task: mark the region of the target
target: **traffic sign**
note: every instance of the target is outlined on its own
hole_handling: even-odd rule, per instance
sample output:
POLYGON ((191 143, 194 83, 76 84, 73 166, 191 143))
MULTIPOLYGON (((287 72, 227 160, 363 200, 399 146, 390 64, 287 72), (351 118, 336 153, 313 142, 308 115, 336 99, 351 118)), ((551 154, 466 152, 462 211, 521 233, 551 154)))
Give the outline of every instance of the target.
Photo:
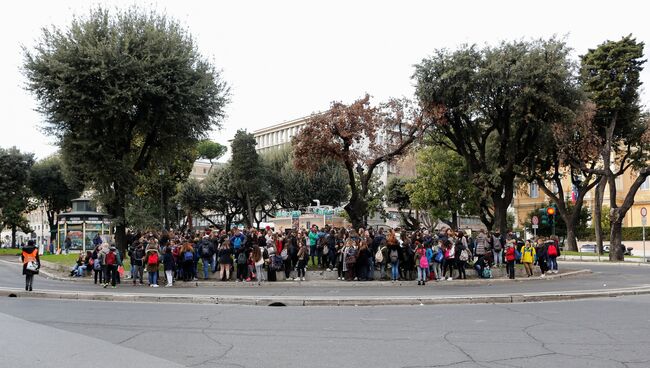
POLYGON ((538 225, 539 223, 539 218, 537 216, 533 216, 532 219, 532 224, 534 225, 538 225))
POLYGON ((537 224, 533 224, 532 227, 532 229, 538 229, 539 227, 539 225, 537 224))
POLYGON ((645 218, 647 215, 647 211, 646 207, 642 207, 640 211, 641 212, 641 216, 645 218))

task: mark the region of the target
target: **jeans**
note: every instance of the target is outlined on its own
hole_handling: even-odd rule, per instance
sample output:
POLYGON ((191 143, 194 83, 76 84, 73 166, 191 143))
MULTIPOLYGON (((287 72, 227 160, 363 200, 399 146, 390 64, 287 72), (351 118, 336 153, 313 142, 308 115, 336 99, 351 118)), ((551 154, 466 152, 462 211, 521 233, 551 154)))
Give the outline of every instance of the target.
POLYGON ((558 271, 557 257, 555 256, 549 256, 548 259, 549 263, 548 265, 550 270, 558 271))
POLYGON ((495 250, 493 251, 494 261, 494 266, 501 265, 503 264, 501 255, 501 251, 497 251, 495 250))
POLYGON ((143 284, 143 266, 139 265, 132 265, 132 275, 133 283, 135 284, 137 279, 139 279, 141 284, 143 284))
POLYGON ((210 258, 202 258, 203 265, 203 269, 204 279, 208 279, 209 272, 212 270, 212 259, 210 258))
POLYGON ((368 260, 368 266, 367 279, 371 281, 374 280, 374 272, 375 270, 374 261, 373 257, 369 257, 368 260))
POLYGON ((381 262, 379 266, 380 266, 380 279, 385 279, 386 277, 386 262, 381 262))
POLYGON ((80 277, 84 276, 85 270, 86 272, 87 266, 85 265, 80 265, 76 270, 76 276, 80 277))
POLYGON ((418 271, 418 275, 417 280, 420 281, 426 281, 426 276, 427 270, 424 268, 418 266, 417 271, 418 271))
POLYGON ((158 280, 158 273, 156 272, 148 272, 149 283, 150 285, 154 285, 157 284, 158 280))
POLYGON ((101 268, 100 270, 94 269, 94 283, 97 284, 99 280, 100 285, 101 284, 103 283, 104 276, 104 272, 101 268))
POLYGON ((263 264, 261 265, 257 265, 256 263, 255 267, 256 271, 256 277, 258 282, 264 281, 263 280, 263 264))
POLYGON ((436 262, 434 261, 433 265, 433 269, 435 274, 435 278, 439 281, 442 277, 442 263, 440 262, 436 262))
POLYGON ((391 263, 392 280, 394 281, 398 280, 399 276, 399 259, 398 261, 392 262, 391 263))

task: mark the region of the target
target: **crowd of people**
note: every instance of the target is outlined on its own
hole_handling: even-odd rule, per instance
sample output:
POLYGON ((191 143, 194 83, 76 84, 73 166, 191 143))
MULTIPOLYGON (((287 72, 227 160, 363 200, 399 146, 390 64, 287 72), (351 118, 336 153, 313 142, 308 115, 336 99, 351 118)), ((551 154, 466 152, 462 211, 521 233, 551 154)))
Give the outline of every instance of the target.
POLYGON ((528 277, 533 276, 535 266, 539 267, 541 276, 558 272, 557 257, 561 254, 557 238, 542 238, 524 241, 511 234, 503 234, 480 231, 475 237, 448 228, 432 233, 427 230, 408 232, 397 229, 338 229, 327 227, 319 228, 315 225, 308 229, 277 232, 269 228, 262 230, 252 229, 210 230, 182 234, 171 231, 128 234, 127 239, 129 246, 124 256, 114 247, 97 238, 95 249, 80 255, 70 276, 82 276, 93 272, 95 284, 114 287, 127 278, 135 285, 147 285, 159 288, 159 274, 168 288, 176 281, 195 281, 201 278, 208 280, 211 273, 218 273, 218 279, 224 281, 251 282, 278 281, 278 273, 283 273, 286 280, 305 281, 308 267, 336 273, 337 279, 345 281, 390 280, 417 280, 418 285, 424 285, 429 281, 467 279, 468 268, 480 278, 491 278, 493 268, 505 268, 507 277, 515 279, 515 263, 522 263, 528 277), (130 261, 130 273, 123 272, 123 260, 126 256, 130 261))

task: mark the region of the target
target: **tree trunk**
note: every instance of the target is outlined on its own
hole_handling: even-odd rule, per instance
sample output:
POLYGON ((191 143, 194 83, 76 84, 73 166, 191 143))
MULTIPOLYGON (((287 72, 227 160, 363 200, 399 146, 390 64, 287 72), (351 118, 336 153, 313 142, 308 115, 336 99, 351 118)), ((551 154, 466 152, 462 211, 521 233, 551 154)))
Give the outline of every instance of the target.
POLYGON ((622 245, 622 219, 619 221, 611 222, 610 237, 610 248, 609 257, 610 261, 624 261, 624 251, 622 245))
POLYGON ((595 194, 594 219, 594 225, 596 241, 596 249, 599 254, 603 254, 603 232, 601 220, 602 218, 602 204, 606 181, 606 177, 601 177, 598 185, 596 188, 595 194))
POLYGON ((452 211, 452 215, 451 226, 453 230, 459 230, 458 227, 458 215, 456 211, 452 211))
POLYGON ((567 229, 566 246, 566 250, 571 251, 577 251, 577 244, 575 232, 575 225, 565 221, 567 229))
POLYGON ((246 195, 247 214, 248 214, 246 221, 247 223, 247 227, 252 227, 254 218, 253 215, 253 211, 249 194, 247 192, 246 195))
POLYGON ((357 196, 353 196, 348 203, 344 208, 348 215, 352 224, 353 228, 358 229, 365 226, 364 221, 365 214, 367 210, 367 203, 361 199, 357 196))
POLYGON ((115 209, 114 217, 116 221, 115 228, 115 245, 122 255, 126 251, 127 247, 126 229, 125 214, 125 209, 124 205, 119 203, 119 199, 116 204, 115 209))
POLYGON ((16 235, 17 229, 15 225, 12 225, 11 228, 11 246, 12 248, 16 248, 16 235))

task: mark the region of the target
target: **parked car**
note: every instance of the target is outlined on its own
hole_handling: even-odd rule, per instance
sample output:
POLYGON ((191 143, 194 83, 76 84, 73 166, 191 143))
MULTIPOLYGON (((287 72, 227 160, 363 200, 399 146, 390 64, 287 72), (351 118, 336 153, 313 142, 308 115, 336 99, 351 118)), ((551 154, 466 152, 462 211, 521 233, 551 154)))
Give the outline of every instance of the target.
POLYGON ((582 244, 584 245, 580 246, 580 252, 583 253, 595 253, 596 251, 596 244, 582 244))
MULTIPOLYGON (((633 248, 631 247, 626 247, 625 244, 621 244, 621 246, 624 250, 624 255, 632 255, 632 252, 633 248)), ((608 253, 610 250, 610 244, 604 244, 603 247, 604 252, 608 253)))

